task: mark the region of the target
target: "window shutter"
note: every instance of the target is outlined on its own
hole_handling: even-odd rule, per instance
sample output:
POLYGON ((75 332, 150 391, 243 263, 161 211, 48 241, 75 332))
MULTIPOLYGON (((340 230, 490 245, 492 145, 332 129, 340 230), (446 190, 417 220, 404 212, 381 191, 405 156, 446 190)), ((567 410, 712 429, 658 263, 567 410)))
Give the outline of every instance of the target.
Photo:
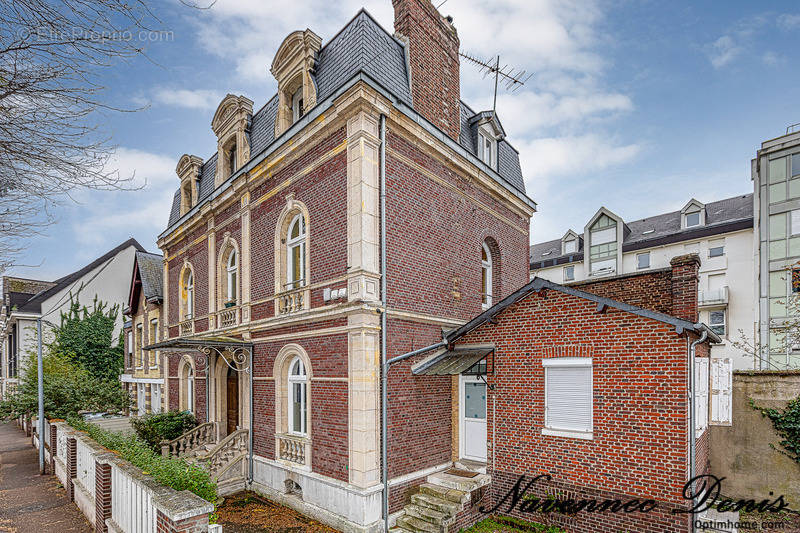
POLYGON ((695 357, 695 426, 698 433, 702 433, 708 426, 709 382, 709 359, 705 357, 695 357))
POLYGON ((711 424, 718 425, 728 425, 732 423, 732 358, 711 358, 711 424))
POLYGON ((546 385, 545 415, 546 419, 545 423, 548 428, 575 431, 592 431, 592 366, 582 366, 580 367, 547 367, 545 371, 546 385))

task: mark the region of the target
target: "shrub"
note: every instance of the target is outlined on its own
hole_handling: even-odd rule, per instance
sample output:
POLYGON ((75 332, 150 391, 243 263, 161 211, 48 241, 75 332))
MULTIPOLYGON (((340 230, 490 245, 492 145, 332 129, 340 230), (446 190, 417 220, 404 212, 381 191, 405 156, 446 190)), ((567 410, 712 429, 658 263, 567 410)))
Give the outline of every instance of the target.
POLYGON ((203 499, 216 505, 218 499, 216 484, 212 481, 208 472, 197 466, 178 458, 161 456, 152 450, 150 446, 134 435, 124 435, 120 433, 105 430, 80 418, 71 418, 68 423, 77 430, 84 431, 94 440, 101 445, 118 453, 120 457, 137 467, 163 485, 170 487, 177 491, 188 490, 203 499))
POLYGON ((174 411, 156 414, 152 414, 137 418, 131 418, 131 424, 138 437, 152 448, 156 453, 160 452, 160 443, 165 440, 169 441, 181 436, 181 435, 197 426, 197 422, 193 414, 189 412, 181 412, 174 411))
MULTIPOLYGON (((46 417, 64 419, 74 416, 80 411, 97 411, 118 412, 126 409, 132 404, 129 394, 122 389, 118 380, 104 379, 97 378, 79 364, 75 363, 67 354, 52 352, 43 357, 44 408, 46 417)), ((13 419, 21 416, 30 417, 38 412, 38 379, 36 354, 32 354, 28 359, 25 366, 24 376, 15 393, 4 400, 0 402, 0 419, 13 419)))
POLYGON ((755 409, 761 412, 762 416, 769 418, 772 422, 775 430, 781 439, 779 443, 781 449, 777 448, 774 444, 770 443, 770 446, 777 451, 786 455, 796 462, 800 464, 800 396, 790 401, 784 409, 766 408, 757 406, 752 398, 749 400, 750 406, 755 409))

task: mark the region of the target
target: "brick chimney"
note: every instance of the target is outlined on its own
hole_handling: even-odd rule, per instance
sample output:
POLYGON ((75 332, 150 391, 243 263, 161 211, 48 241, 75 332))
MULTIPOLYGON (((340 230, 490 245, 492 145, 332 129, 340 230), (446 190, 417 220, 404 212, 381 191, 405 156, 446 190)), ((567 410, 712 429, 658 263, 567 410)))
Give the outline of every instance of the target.
POLYGON ((411 90, 414 109, 453 139, 458 140, 460 129, 460 99, 459 40, 451 19, 443 17, 429 0, 392 0, 395 16, 395 31, 403 40, 407 40, 408 53, 411 73, 411 90))
POLYGON ((675 257, 670 262, 672 273, 671 281, 672 287, 672 315, 694 323, 698 322, 698 288, 699 278, 698 274, 700 263, 698 254, 687 254, 675 257))

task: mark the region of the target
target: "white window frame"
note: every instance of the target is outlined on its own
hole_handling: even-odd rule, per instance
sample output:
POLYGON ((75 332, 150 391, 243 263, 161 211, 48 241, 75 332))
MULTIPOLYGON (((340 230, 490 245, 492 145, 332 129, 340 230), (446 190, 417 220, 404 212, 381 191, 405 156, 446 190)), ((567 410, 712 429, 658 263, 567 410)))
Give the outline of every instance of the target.
POLYGON ((303 97, 303 86, 301 85, 292 95, 291 99, 292 117, 292 123, 295 123, 303 117, 305 113, 303 111, 302 107, 304 106, 303 97))
POLYGON ((650 251, 636 254, 636 266, 637 270, 643 270, 651 268, 650 255, 650 251), (647 257, 647 264, 644 266, 641 265, 640 260, 641 257, 647 257))
POLYGON ((306 223, 303 214, 300 213, 294 216, 288 227, 286 245, 287 256, 286 259, 286 290, 291 290, 306 286, 305 273, 306 249, 306 223), (293 250, 299 246, 299 259, 300 263, 298 271, 301 277, 298 279, 293 279, 294 267, 294 257, 293 250), (300 224, 298 236, 293 238, 291 236, 295 224, 300 224))
POLYGON ((560 357, 549 359, 542 359, 542 364, 544 372, 544 415, 545 417, 544 426, 541 431, 543 435, 556 436, 589 440, 593 440, 593 413, 594 405, 593 398, 594 394, 593 361, 591 357, 560 357), (576 368, 574 367, 590 368, 589 381, 589 430, 587 431, 550 427, 548 417, 548 412, 547 405, 548 399, 547 372, 549 368, 576 368))
POLYGON ((184 283, 185 300, 183 301, 185 307, 183 320, 189 320, 193 318, 194 292, 193 272, 188 269, 184 283))
MULTIPOLYGON (((155 344, 159 339, 158 322, 158 318, 154 318, 150 320, 150 333, 153 333, 152 338, 149 339, 149 344, 155 344)), ((155 354, 153 358, 153 364, 148 366, 151 369, 157 369, 159 365, 159 352, 154 352, 155 354)), ((150 358, 148 353, 148 364, 150 358)))
POLYGON ((497 140, 484 128, 480 128, 478 132, 478 153, 479 159, 487 165, 496 170, 497 152, 497 140), (487 154, 486 147, 488 144, 489 150, 487 154))
POLYGON ((308 376, 304 361, 297 355, 291 362, 288 368, 287 381, 287 428, 289 434, 300 436, 308 436, 308 419, 309 417, 307 401, 308 397, 308 376), (306 415, 301 418, 301 429, 294 428, 294 403, 293 399, 294 391, 294 387, 297 383, 306 389, 301 396, 300 410, 306 415), (293 370, 299 364, 303 374, 294 375, 293 370))
POLYGON ((195 412, 195 389, 194 370, 191 365, 187 365, 188 368, 186 380, 186 394, 187 410, 194 414, 195 412))
POLYGON ((144 331, 142 322, 135 325, 136 334, 135 332, 135 346, 136 368, 139 369, 143 369, 145 365, 144 364, 143 352, 142 348, 143 342, 143 331, 144 331))
POLYGON ((482 307, 483 309, 487 309, 492 306, 492 290, 493 276, 492 257, 491 252, 486 242, 485 241, 482 245, 483 252, 487 258, 481 260, 481 268, 482 284, 485 280, 485 284, 487 292, 481 295, 482 307))
POLYGON ((697 209, 698 210, 687 211, 684 215, 685 228, 690 228, 699 226, 703 225, 701 210, 697 209), (697 215, 697 224, 689 224, 689 217, 693 215, 697 215))
POLYGON ((565 240, 564 243, 564 254, 569 254, 578 252, 577 251, 577 239, 573 238, 565 240), (571 247, 572 249, 569 248, 571 247))
POLYGON ((226 293, 227 299, 227 303, 231 301, 236 302, 238 301, 237 295, 238 291, 238 257, 235 249, 231 249, 227 260, 226 273, 227 289, 226 293))
POLYGON ((710 246, 708 250, 708 257, 710 258, 721 257, 725 255, 725 246, 723 245, 716 245, 714 246, 710 246), (717 249, 721 249, 722 250, 720 254, 716 255, 712 255, 712 251, 717 249))
POLYGON ((713 309, 709 311, 709 316, 708 325, 714 332, 713 327, 722 325, 724 331, 720 334, 715 331, 719 336, 723 337, 727 337, 728 332, 727 327, 727 313, 725 309, 713 309), (722 313, 723 320, 721 324, 712 324, 711 319, 713 313, 722 313))
POLYGON ((564 281, 573 281, 575 280, 574 269, 574 265, 570 265, 563 267, 563 277, 564 281), (568 278, 567 273, 568 271, 572 273, 571 274, 568 278))

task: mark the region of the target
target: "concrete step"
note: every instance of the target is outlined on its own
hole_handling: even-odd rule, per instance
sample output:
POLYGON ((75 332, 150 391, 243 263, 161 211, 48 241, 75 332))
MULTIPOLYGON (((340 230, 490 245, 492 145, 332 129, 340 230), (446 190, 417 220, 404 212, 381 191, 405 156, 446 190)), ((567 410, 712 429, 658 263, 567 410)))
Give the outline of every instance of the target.
POLYGON ((429 483, 423 483, 419 488, 421 493, 457 503, 465 503, 469 501, 469 493, 446 487, 429 483))
POLYGON ((459 469, 477 472, 482 474, 486 474, 487 470, 487 466, 485 462, 481 462, 462 458, 455 462, 454 466, 459 469))
POLYGON ((423 507, 413 504, 409 504, 404 507, 404 511, 405 515, 429 522, 435 525, 440 526, 450 518, 448 515, 440 511, 427 507, 423 507))
POLYGON ((491 477, 486 474, 479 474, 471 478, 454 475, 443 472, 438 472, 428 476, 426 480, 428 483, 462 491, 468 493, 474 490, 490 483, 491 477))
POLYGON ((422 520, 404 514, 397 519, 397 525, 414 533, 441 533, 441 527, 422 520))
POLYGON ((456 503, 426 494, 417 493, 412 495, 411 498, 412 503, 421 507, 426 507, 448 515, 448 517, 453 516, 461 509, 461 505, 456 503))
POLYGON ((415 533, 412 531, 404 528, 402 527, 397 526, 390 528, 389 531, 391 533, 415 533))

